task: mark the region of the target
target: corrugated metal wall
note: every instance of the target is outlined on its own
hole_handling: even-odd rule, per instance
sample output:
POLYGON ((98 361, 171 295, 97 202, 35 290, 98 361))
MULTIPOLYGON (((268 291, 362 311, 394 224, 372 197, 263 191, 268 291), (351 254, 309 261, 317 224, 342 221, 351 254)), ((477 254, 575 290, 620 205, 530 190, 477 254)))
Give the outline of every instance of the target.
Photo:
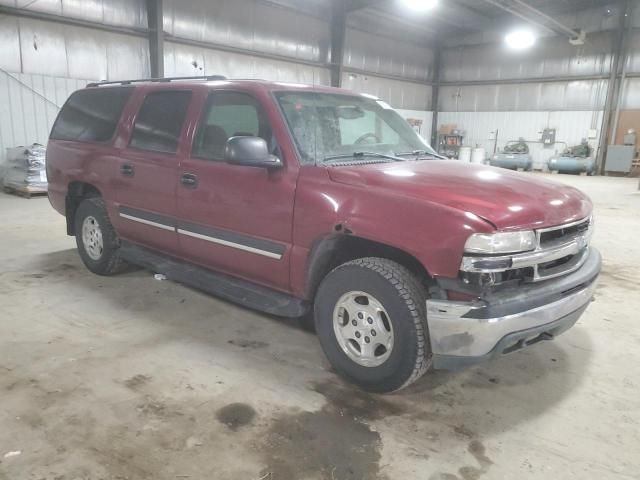
MULTIPOLYGON (((330 84, 330 73, 327 67, 330 53, 329 25, 323 13, 307 14, 259 0, 192 0, 188 1, 164 0, 165 60, 165 76, 222 74, 234 78, 259 78, 289 82, 326 85, 330 84), (239 52, 233 49, 246 49, 277 57, 268 59, 239 52), (184 40, 212 44, 218 48, 184 44, 184 40)), ((6 147, 35 142, 45 142, 59 106, 72 91, 85 85, 88 80, 142 78, 151 76, 147 38, 28 18, 0 15, 0 105, 8 105, 0 111, 0 159, 4 157, 6 147)), ((387 37, 382 41, 374 35, 349 26, 344 57, 345 68, 358 73, 344 73, 344 87, 357 91, 375 94, 397 108, 408 109, 411 118, 422 118, 430 108, 431 88, 424 84, 431 75, 433 56, 432 50, 413 41, 387 37)), ((146 0, 0 0, 0 5, 134 29, 147 27, 146 0)))
POLYGON ((594 81, 582 81, 539 83, 484 85, 460 86, 462 87, 450 86, 441 87, 439 98, 439 111, 525 111, 578 110, 591 111, 603 108, 606 95, 607 80, 596 80, 594 81))
MULTIPOLYGON (((191 0, 187 2, 164 0, 165 70, 166 76, 218 74, 239 78, 254 78, 312 84, 330 84, 330 75, 327 66, 330 52, 329 25, 322 15, 314 16, 259 0, 191 0), (275 60, 238 52, 233 49, 245 49, 279 57, 275 60), (185 44, 179 39, 212 44, 218 48, 185 44)), ((2 16, 0 20, 0 67, 6 71, 84 79, 116 79, 148 77, 150 73, 147 39, 134 36, 48 22, 40 20, 2 16)), ((349 79, 348 87, 376 93, 395 107, 424 110, 429 109, 430 88, 419 83, 427 81, 431 73, 433 54, 431 49, 404 40, 385 37, 383 42, 377 36, 349 27, 344 57, 345 67, 374 74, 349 79)), ((0 4, 122 27, 146 28, 146 2, 142 0, 40 0, 33 2, 18 0, 0 0, 0 4)))
POLYGON ((610 53, 614 36, 609 32, 601 32, 589 36, 589 43, 581 47, 572 46, 565 38, 553 37, 540 39, 533 48, 523 51, 511 51, 501 42, 444 49, 442 58, 441 81, 505 80, 510 79, 571 76, 576 75, 599 75, 609 73, 610 53))
MULTIPOLYGON (((465 145, 484 147, 489 154, 493 153, 495 141, 490 133, 497 131, 497 150, 502 149, 508 141, 518 140, 520 136, 531 142, 529 146, 534 161, 534 165, 541 169, 543 164, 552 156, 564 150, 567 146, 579 144, 583 138, 587 138, 589 129, 599 129, 602 121, 602 111, 514 111, 510 112, 440 112, 439 117, 439 124, 456 124, 459 128, 466 129, 465 145), (556 128, 556 144, 549 148, 545 148, 542 144, 534 142, 540 140, 541 132, 545 128, 556 128)), ((592 147, 596 145, 596 140, 590 140, 592 147)))
POLYGON ((192 0, 188 1, 164 0, 164 29, 167 34, 178 37, 285 56, 293 59, 323 63, 328 62, 329 46, 329 29, 326 21, 288 9, 253 0, 192 0))
MULTIPOLYGON (((578 47, 571 45, 565 38, 543 37, 532 50, 515 52, 507 50, 501 42, 494 41, 477 45, 463 45, 445 49, 442 58, 442 82, 483 82, 479 84, 458 86, 446 85, 441 87, 439 98, 439 124, 452 123, 467 131, 465 144, 483 146, 490 154, 494 148, 494 140, 489 140, 490 132, 498 131, 497 149, 503 148, 506 142, 523 137, 528 140, 539 140, 542 128, 557 128, 557 143, 549 150, 538 143, 529 144, 537 167, 568 145, 575 145, 588 136, 589 129, 596 129, 598 135, 601 127, 608 83, 608 79, 572 80, 575 76, 607 77, 610 71, 611 55, 615 35, 614 31, 589 33, 587 44, 578 47)), ((640 77, 625 80, 621 109, 640 109, 640 77)), ((640 73, 640 32, 634 32, 631 37, 627 68, 632 75, 640 73)), ((610 28, 616 27, 618 19, 599 19, 610 28)), ((597 147, 597 139, 590 139, 591 146, 597 147)), ((594 12, 580 15, 583 20, 594 12)))
POLYGON ((21 74, 0 72, 0 132, 0 164, 4 162, 6 148, 37 143, 46 144, 51 127, 58 113, 59 109, 73 91, 84 87, 88 82, 84 80, 29 74, 21 74))
MULTIPOLYGON (((439 104, 440 111, 530 111, 581 110, 590 111, 603 109, 608 80, 590 80, 570 81, 571 76, 608 76, 611 58, 607 52, 611 50, 615 32, 600 32, 589 35, 587 44, 577 47, 569 44, 566 39, 555 37, 541 39, 535 47, 528 51, 513 52, 508 50, 500 43, 494 43, 448 48, 443 51, 441 77, 443 82, 462 82, 481 81, 487 83, 482 85, 452 86, 442 86, 439 104), (507 83, 521 78, 534 79, 545 79, 545 83, 507 83), (554 82, 546 81, 552 77, 558 80, 554 82), (562 81, 563 76, 569 80, 562 81)), ((640 32, 634 32, 631 37, 627 67, 630 74, 640 74, 640 32)), ((626 109, 638 108, 637 78, 629 79, 625 87, 625 94, 621 108, 626 109)))
POLYGON ((61 77, 84 79, 106 79, 143 78, 149 76, 149 64, 148 45, 145 39, 86 28, 64 25, 33 19, 2 16, 0 20, 0 68, 7 71, 61 77))
MULTIPOLYGON (((164 28, 168 35, 165 44, 165 72, 167 76, 210 74, 314 84, 329 84, 328 66, 330 44, 327 17, 317 8, 314 14, 307 14, 259 0, 191 0, 187 2, 165 0, 164 28), (269 59, 232 50, 237 48, 253 50, 279 58, 269 59), (183 44, 180 39, 211 44, 219 48, 183 44)), ((580 75, 606 75, 609 67, 612 32, 590 33, 588 43, 581 47, 570 46, 564 39, 545 37, 530 52, 506 52, 500 42, 458 46, 446 49, 442 61, 443 82, 484 81, 486 85, 461 86, 445 85, 440 89, 439 110, 443 112, 477 112, 502 113, 504 121, 494 115, 491 120, 500 124, 513 117, 512 112, 583 112, 587 119, 603 107, 607 80, 559 81, 555 82, 494 84, 524 77, 541 78, 580 75)), ((79 79, 117 79, 149 76, 148 44, 145 38, 72 26, 64 26, 40 20, 2 16, 0 20, 0 69, 10 72, 79 79)), ((433 52, 415 36, 391 38, 389 29, 382 38, 376 33, 363 31, 361 25, 353 24, 347 29, 344 63, 343 86, 379 96, 397 108, 428 113, 431 109, 431 86, 426 85, 433 69, 433 52)), ((146 0, 37 0, 0 0, 0 4, 131 28, 146 28, 146 0)), ((623 108, 640 108, 640 79, 634 77, 625 83, 623 108)), ((640 32, 634 32, 629 67, 630 72, 640 72, 640 32)), ((617 19, 599 19, 591 13, 584 13, 580 20, 601 28, 613 28, 617 19)))
POLYGON ((312 66, 293 62, 261 58, 261 57, 166 42, 164 56, 165 64, 165 76, 180 76, 221 74, 233 78, 260 78, 269 80, 311 84, 328 85, 330 81, 329 70, 325 68, 312 66))
POLYGON ((342 87, 348 89, 358 92, 371 94, 383 99, 396 108, 414 110, 431 110, 431 86, 410 82, 388 79, 369 74, 353 73, 344 72, 342 80, 342 87))
POLYGON ((131 27, 146 27, 147 23, 146 12, 146 0, 39 0, 35 1, 27 0, 0 0, 0 5, 4 5, 17 8, 26 8, 30 10, 78 19, 88 20, 111 25, 131 27))
POLYGON ((352 29, 347 29, 346 44, 344 56, 344 67, 365 71, 375 74, 385 74, 425 82, 429 82, 432 76, 433 60, 434 55, 431 49, 389 38, 381 38, 375 34, 352 29))

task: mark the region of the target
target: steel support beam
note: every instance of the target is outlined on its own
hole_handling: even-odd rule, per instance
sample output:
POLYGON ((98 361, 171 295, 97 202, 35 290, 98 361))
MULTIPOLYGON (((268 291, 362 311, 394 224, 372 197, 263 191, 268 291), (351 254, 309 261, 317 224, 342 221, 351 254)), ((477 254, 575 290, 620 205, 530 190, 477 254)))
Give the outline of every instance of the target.
POLYGON ((518 84, 541 83, 565 82, 580 81, 584 81, 603 80, 608 78, 609 76, 605 74, 601 75, 585 75, 563 76, 535 77, 522 78, 504 79, 498 79, 459 81, 447 81, 439 83, 442 86, 472 86, 495 85, 507 85, 518 84))
POLYGON ((437 140, 438 118, 439 91, 440 83, 440 67, 441 63, 442 49, 440 45, 436 44, 434 47, 434 60, 431 80, 432 96, 431 104, 433 113, 432 115, 431 138, 431 147, 437 148, 436 144, 437 140))
POLYGON ((580 32, 569 27, 565 25, 551 16, 547 15, 539 10, 531 6, 523 0, 511 0, 514 2, 529 11, 529 12, 542 18, 547 22, 551 24, 556 26, 556 28, 563 32, 571 38, 576 38, 580 36, 580 32))
POLYGON ((245 48, 232 46, 218 43, 190 39, 181 37, 176 37, 165 33, 165 42, 198 47, 206 49, 216 50, 243 55, 251 56, 264 59, 272 60, 325 68, 330 67, 325 63, 299 59, 297 58, 257 51, 245 48))
POLYGON ((624 18, 626 24, 624 27, 625 29, 623 41, 623 51, 621 63, 621 72, 617 89, 617 93, 615 103, 615 112, 613 118, 613 125, 611 131, 611 143, 616 142, 621 105, 623 100, 625 87, 626 78, 628 77, 627 66, 627 61, 630 50, 630 41, 633 30, 633 22, 634 6, 632 3, 627 10, 627 14, 624 18))
POLYGON ((431 81, 429 80, 426 81, 422 79, 416 78, 404 77, 396 75, 376 72, 350 67, 342 66, 342 72, 352 73, 358 75, 362 75, 374 77, 403 82, 416 84, 421 85, 431 85, 431 81))
POLYGON ((580 33, 562 24, 554 19, 548 20, 551 18, 520 0, 513 0, 513 2, 522 6, 530 13, 528 14, 514 8, 513 7, 514 3, 507 4, 504 0, 484 0, 484 1, 532 24, 545 29, 551 32, 573 38, 577 37, 580 33), (537 15, 544 19, 548 22, 553 23, 556 27, 552 27, 530 16, 532 14, 537 15))
POLYGON ((163 19, 163 0, 147 0, 147 13, 149 32, 148 38, 149 42, 150 72, 152 78, 159 78, 164 77, 164 42, 163 19))
POLYGON ((367 8, 375 7, 387 2, 389 0, 342 0, 346 5, 347 12, 349 12, 367 8))
POLYGON ((340 87, 342 83, 342 77, 344 50, 346 32, 347 10, 345 0, 333 0, 331 6, 331 23, 330 21, 331 37, 330 66, 331 86, 340 87))
POLYGON ((617 94, 620 83, 618 77, 620 73, 621 59, 624 53, 624 48, 627 36, 630 31, 627 23, 631 21, 632 7, 632 1, 626 0, 624 9, 625 13, 621 20, 618 30, 611 63, 602 123, 599 139, 599 149, 596 159, 596 171, 602 176, 605 172, 605 163, 608 146, 611 140, 611 122, 613 113, 617 108, 617 94))

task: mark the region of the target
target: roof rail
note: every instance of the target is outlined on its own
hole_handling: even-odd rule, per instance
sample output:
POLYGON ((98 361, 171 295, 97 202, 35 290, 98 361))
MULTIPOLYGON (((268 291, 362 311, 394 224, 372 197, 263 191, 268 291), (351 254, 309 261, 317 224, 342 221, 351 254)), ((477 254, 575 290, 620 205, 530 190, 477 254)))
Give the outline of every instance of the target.
POLYGON ((146 82, 168 82, 184 80, 202 80, 207 81, 226 80, 228 77, 221 75, 211 75, 209 76, 197 76, 175 77, 151 78, 136 79, 113 81, 104 81, 88 83, 85 87, 97 87, 107 85, 129 85, 133 83, 146 82))

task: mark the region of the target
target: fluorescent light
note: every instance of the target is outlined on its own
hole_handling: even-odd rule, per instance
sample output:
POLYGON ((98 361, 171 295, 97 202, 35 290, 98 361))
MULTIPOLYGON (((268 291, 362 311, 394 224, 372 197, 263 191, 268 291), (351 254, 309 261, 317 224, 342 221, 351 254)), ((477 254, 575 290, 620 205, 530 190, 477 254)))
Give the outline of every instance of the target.
POLYGON ((418 11, 425 11, 434 8, 437 4, 439 0, 402 0, 403 5, 411 10, 418 11))
POLYGON ((518 50, 529 48, 535 44, 535 38, 533 34, 530 30, 516 30, 511 32, 505 36, 505 41, 508 46, 513 49, 518 50))

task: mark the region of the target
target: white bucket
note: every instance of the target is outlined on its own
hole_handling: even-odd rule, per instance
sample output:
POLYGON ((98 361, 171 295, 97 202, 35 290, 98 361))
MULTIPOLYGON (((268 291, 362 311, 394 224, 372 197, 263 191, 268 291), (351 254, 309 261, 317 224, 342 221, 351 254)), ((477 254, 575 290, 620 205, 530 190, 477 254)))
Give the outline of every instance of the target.
POLYGON ((473 148, 473 149, 471 153, 471 163, 480 164, 484 164, 485 158, 486 157, 485 153, 485 149, 482 147, 473 148))
POLYGON ((471 160, 472 149, 471 147, 461 146, 459 150, 458 160, 462 162, 469 163, 471 160))

